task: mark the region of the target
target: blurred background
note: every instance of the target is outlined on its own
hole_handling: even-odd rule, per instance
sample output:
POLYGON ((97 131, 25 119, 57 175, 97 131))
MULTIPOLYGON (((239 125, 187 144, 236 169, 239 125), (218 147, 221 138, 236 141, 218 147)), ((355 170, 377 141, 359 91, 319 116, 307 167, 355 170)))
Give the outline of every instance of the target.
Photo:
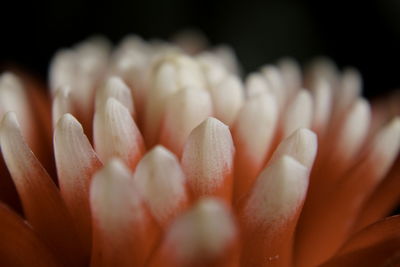
POLYGON ((178 31, 189 28, 197 29, 207 36, 211 44, 229 43, 236 52, 246 72, 253 71, 265 63, 271 63, 284 56, 291 56, 303 64, 320 55, 324 55, 333 59, 339 67, 354 66, 360 70, 364 79, 366 96, 372 96, 396 88, 400 88, 400 78, 398 66, 400 59, 400 0, 352 1, 299 1, 291 0, 235 1, 230 0, 214 1, 199 0, 195 1, 175 0, 114 1, 107 3, 76 0, 59 0, 46 2, 31 1, 27 3, 17 1, 2 3, 0 19, 2 35, 0 46, 0 63, 11 62, 27 68, 45 79, 49 62, 53 54, 58 48, 72 45, 93 34, 103 34, 115 43, 129 33, 136 33, 146 38, 169 38, 178 31))

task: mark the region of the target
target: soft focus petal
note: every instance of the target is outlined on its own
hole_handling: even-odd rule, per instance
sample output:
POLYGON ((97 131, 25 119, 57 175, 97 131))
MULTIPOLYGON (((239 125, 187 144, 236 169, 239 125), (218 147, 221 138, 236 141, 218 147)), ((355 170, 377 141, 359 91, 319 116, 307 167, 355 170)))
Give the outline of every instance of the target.
POLYGON ((213 198, 205 198, 200 200, 197 204, 184 214, 176 219, 167 231, 164 239, 150 262, 150 267, 168 267, 181 266, 194 267, 198 266, 223 267, 230 267, 239 266, 238 261, 239 254, 237 244, 238 232, 231 213, 225 203, 213 198))
POLYGON ((91 185, 90 194, 90 199, 93 221, 93 241, 91 266, 95 267, 100 266, 143 266, 152 251, 157 235, 157 229, 154 221, 150 216, 144 205, 142 197, 134 185, 132 175, 127 167, 126 168, 120 160, 112 159, 105 167, 95 174, 91 185))
POLYGON ((187 208, 189 204, 189 198, 186 191, 186 179, 176 156, 161 146, 156 146, 143 157, 139 163, 136 169, 134 178, 139 190, 143 193, 143 197, 148 204, 150 210, 160 224, 165 227, 175 216, 187 208))

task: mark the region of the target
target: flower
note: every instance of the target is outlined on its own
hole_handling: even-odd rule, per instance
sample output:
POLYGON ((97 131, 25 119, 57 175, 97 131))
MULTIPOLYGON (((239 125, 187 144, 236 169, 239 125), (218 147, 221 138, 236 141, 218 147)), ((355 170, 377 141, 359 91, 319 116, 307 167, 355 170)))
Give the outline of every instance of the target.
POLYGON ((58 51, 51 63, 49 76, 50 98, 37 88, 38 84, 26 74, 3 73, 0 78, 0 145, 3 158, 0 167, 1 178, 0 263, 5 266, 294 266, 360 266, 399 263, 400 217, 395 216, 383 219, 399 202, 399 149, 400 143, 399 94, 370 103, 360 96, 361 78, 355 69, 347 69, 340 73, 330 61, 324 59, 314 62, 304 75, 295 61, 286 59, 250 74, 242 81, 238 64, 231 50, 226 47, 204 50, 187 46, 197 43, 180 39, 180 46, 169 43, 148 42, 131 35, 112 51, 109 44, 101 38, 90 39, 72 48, 58 51))

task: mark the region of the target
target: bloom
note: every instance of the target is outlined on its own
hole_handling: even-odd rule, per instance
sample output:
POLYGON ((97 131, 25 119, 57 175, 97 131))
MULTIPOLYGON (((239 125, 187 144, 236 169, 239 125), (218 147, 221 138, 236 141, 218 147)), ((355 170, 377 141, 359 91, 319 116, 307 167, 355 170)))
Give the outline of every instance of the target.
MULTIPOLYGON (((400 123, 397 100, 393 100, 394 109, 386 108, 388 101, 378 102, 372 106, 360 96, 361 79, 357 71, 350 69, 340 72, 327 60, 317 61, 304 76, 295 61, 284 60, 275 65, 269 65, 241 80, 236 60, 229 48, 223 47, 188 55, 182 47, 167 43, 146 42, 136 37, 127 37, 112 53, 108 43, 101 39, 90 39, 70 49, 60 50, 51 62, 49 82, 51 99, 47 99, 26 77, 4 72, 0 78, 0 111, 3 117, 0 128, 0 145, 7 172, 2 164, 1 174, 6 184, 9 172, 24 210, 18 215, 4 204, 0 205, 0 231, 4 237, 0 242, 0 262, 5 265, 62 266, 266 266, 312 266, 324 263, 328 266, 394 263, 399 261, 399 216, 381 220, 398 202, 400 123), (51 100, 51 116, 46 105, 51 100)), ((3 201, 18 211, 18 203, 11 190, 3 193, 3 201)))

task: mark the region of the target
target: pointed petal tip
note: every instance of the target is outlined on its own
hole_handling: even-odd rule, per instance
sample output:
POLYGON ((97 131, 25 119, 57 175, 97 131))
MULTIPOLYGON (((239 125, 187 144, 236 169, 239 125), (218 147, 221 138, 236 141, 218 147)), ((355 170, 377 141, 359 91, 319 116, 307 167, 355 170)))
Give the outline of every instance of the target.
POLYGON ((136 184, 143 195, 151 211, 160 224, 164 226, 169 222, 171 218, 186 208, 188 198, 185 186, 185 177, 178 160, 176 156, 162 146, 156 146, 143 157, 137 166, 134 177, 136 184))
MULTIPOLYGON (((228 126, 214 118, 210 117, 193 130, 188 139, 185 145, 182 157, 182 165, 184 170, 193 189, 198 194, 209 194, 215 190, 222 190, 222 183, 231 181, 230 177, 232 172, 233 160, 235 150, 231 134, 228 126)), ((225 193, 230 192, 230 186, 226 184, 225 193)))
POLYGON ((4 114, 2 119, 1 122, 1 128, 10 129, 15 128, 19 129, 20 127, 17 117, 16 113, 12 111, 8 111, 8 112, 4 114))
POLYGON ((284 155, 289 155, 298 161, 310 170, 314 162, 316 156, 318 145, 317 135, 312 131, 306 128, 298 129, 288 137, 281 142, 278 147, 275 151, 270 161, 272 163, 277 160, 284 155))
POLYGON ((69 113, 65 113, 67 114, 63 114, 60 119, 58 124, 60 124, 60 127, 74 123, 74 124, 76 123, 80 124, 78 120, 71 114, 69 113))
POLYGON ((109 174, 118 173, 130 173, 129 169, 121 159, 116 157, 113 157, 108 160, 108 162, 104 165, 103 169, 98 172, 99 173, 109 174))
POLYGON ((128 109, 131 114, 135 113, 134 112, 134 105, 132 96, 130 88, 126 84, 121 77, 113 75, 113 76, 108 77, 104 83, 103 87, 98 90, 96 94, 96 109, 98 109, 111 98, 114 98, 120 102, 124 106, 128 109))
POLYGON ((215 125, 229 127, 221 121, 214 117, 210 117, 206 118, 203 122, 204 124, 208 126, 215 125))

